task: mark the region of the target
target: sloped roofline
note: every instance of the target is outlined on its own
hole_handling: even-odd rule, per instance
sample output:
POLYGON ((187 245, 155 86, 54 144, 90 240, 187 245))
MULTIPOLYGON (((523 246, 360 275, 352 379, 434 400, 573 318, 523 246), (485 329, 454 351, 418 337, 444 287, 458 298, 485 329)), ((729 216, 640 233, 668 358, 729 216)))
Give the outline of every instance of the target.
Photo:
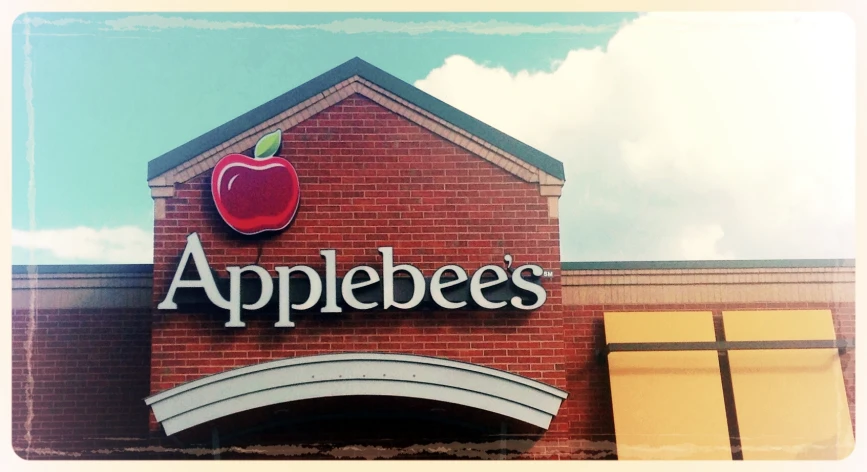
POLYGON ((214 147, 264 122, 326 90, 356 75, 361 77, 435 116, 482 139, 556 178, 566 180, 562 162, 482 122, 359 58, 355 57, 346 62, 246 113, 148 162, 148 181, 196 157, 214 147))

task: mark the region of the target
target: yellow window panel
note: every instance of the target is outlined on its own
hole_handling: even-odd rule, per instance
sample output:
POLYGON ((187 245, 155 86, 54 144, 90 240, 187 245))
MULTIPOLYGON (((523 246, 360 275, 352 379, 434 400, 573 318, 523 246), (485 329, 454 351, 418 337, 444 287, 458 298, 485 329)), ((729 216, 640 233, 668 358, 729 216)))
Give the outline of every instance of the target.
MULTIPOLYGON (((610 352, 608 358, 618 458, 622 460, 637 459, 732 459, 721 381, 718 356, 715 351, 675 352, 610 352)), ((649 342, 715 341, 712 313, 708 312, 613 312, 604 314, 606 343, 649 342)))
MULTIPOLYGON (((729 352, 735 403, 744 459, 764 459, 783 460, 802 459, 815 460, 844 458, 854 449, 854 440, 839 356, 836 349, 816 349, 786 350, 734 350, 729 352)), ((771 311, 733 311, 722 313, 727 341, 834 340, 835 334, 830 310, 775 310, 771 311)))

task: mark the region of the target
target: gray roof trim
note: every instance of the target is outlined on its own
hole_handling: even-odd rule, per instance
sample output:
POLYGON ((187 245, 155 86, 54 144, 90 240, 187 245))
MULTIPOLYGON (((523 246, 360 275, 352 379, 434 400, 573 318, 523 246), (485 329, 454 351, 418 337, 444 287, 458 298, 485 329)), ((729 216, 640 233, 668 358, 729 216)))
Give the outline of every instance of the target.
POLYGON ((357 75, 451 124, 468 132, 561 180, 566 180, 562 162, 482 122, 359 58, 355 57, 346 62, 246 113, 148 162, 148 181, 190 160, 212 148, 266 121, 345 80, 357 75))
POLYGON ((29 274, 32 267, 37 275, 46 274, 148 274, 152 274, 153 270, 153 264, 73 264, 69 265, 12 265, 12 274, 29 274))
POLYGON ((792 260, 706 260, 684 261, 619 261, 597 262, 561 262, 561 270, 565 271, 572 270, 640 270, 644 269, 653 270, 676 269, 732 269, 817 268, 855 267, 855 259, 796 259, 792 260))
MULTIPOLYGON (((561 270, 636 270, 647 269, 651 270, 678 269, 752 269, 777 268, 855 268, 855 259, 793 259, 791 260, 707 260, 685 261, 610 261, 588 262, 561 262, 561 270)), ((39 275, 58 274, 151 274, 153 270, 153 264, 73 264, 69 265, 12 265, 12 275, 29 275, 31 267, 35 268, 35 273, 39 275)))
POLYGON ((153 266, 144 264, 109 264, 105 265, 12 265, 12 310, 32 309, 33 295, 35 295, 36 306, 40 309, 150 309, 153 302, 153 266))
POLYGON ((230 370, 180 385, 145 399, 168 435, 222 417, 259 407, 303 399, 353 395, 405 396, 454 403, 497 413, 546 429, 568 393, 549 385, 511 373, 473 364, 417 355, 374 353, 341 353, 279 360, 230 370))

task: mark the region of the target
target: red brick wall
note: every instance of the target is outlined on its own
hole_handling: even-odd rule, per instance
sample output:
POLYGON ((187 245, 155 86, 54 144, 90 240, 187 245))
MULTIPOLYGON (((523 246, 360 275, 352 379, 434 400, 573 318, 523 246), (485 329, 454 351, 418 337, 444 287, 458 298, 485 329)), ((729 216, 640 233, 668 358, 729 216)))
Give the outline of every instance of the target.
POLYGON ((33 334, 31 366, 33 379, 30 453, 25 451, 28 447, 26 424, 29 409, 26 396, 27 371, 26 346, 29 311, 12 311, 12 427, 13 447, 20 456, 30 458, 63 458, 68 451, 81 454, 94 449, 124 447, 146 439, 148 411, 142 400, 148 393, 148 371, 150 347, 150 311, 93 309, 87 310, 56 310, 38 309, 35 316, 36 328, 33 334))
MULTIPOLYGON (((556 276, 542 281, 549 295, 546 304, 535 312, 439 312, 320 314, 293 315, 295 329, 275 328, 276 314, 244 313, 246 328, 223 328, 228 316, 168 311, 154 313, 151 391, 156 392, 229 368, 281 358, 345 351, 399 352, 455 359, 507 370, 562 388, 566 387, 562 309, 559 282, 559 221, 549 218, 546 199, 539 195, 538 185, 526 182, 356 94, 314 116, 284 133, 281 154, 296 167, 302 188, 301 205, 292 227, 271 238, 245 239, 235 235, 217 215, 210 193, 210 173, 205 173, 175 187, 175 196, 167 200, 165 218, 155 221, 154 298, 156 305, 165 295, 190 232, 198 232, 211 267, 226 278, 225 266, 257 263, 273 273, 274 266, 304 264, 325 272, 319 249, 336 248, 338 277, 355 265, 366 264, 381 270, 379 246, 393 246, 395 264, 412 263, 428 277, 442 265, 453 263, 472 271, 486 264, 501 264, 505 253, 512 254, 516 264, 537 263, 556 276)), ((548 434, 553 437, 566 431, 565 415, 557 417, 548 434)))

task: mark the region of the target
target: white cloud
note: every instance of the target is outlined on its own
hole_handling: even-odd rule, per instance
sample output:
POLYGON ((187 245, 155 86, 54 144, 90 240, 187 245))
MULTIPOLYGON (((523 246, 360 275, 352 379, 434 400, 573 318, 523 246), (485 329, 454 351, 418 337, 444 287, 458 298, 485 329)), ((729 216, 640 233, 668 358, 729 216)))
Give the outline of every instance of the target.
POLYGON ((125 17, 115 20, 106 20, 105 24, 109 29, 117 31, 156 30, 184 28, 212 30, 221 30, 244 29, 249 28, 295 30, 302 29, 302 25, 284 24, 275 24, 271 25, 252 22, 239 22, 217 21, 189 18, 173 17, 151 14, 149 15, 136 15, 125 17))
POLYGON ((173 17, 152 14, 150 15, 135 15, 104 22, 108 29, 117 31, 156 30, 183 28, 214 30, 250 29, 293 30, 312 29, 345 34, 380 33, 396 33, 414 35, 440 32, 491 35, 547 34, 552 33, 586 34, 612 32, 617 29, 617 25, 567 25, 555 23, 549 23, 541 25, 497 21, 473 22, 436 21, 416 22, 401 22, 376 19, 353 18, 318 24, 272 24, 249 22, 216 21, 191 18, 173 17))
POLYGON ((16 23, 29 24, 35 27, 38 27, 46 25, 57 26, 66 26, 70 24, 90 24, 91 22, 86 20, 71 18, 67 18, 52 20, 45 19, 40 17, 33 17, 23 16, 22 18, 16 21, 16 23))
MULTIPOLYGON (((29 36, 36 36, 59 37, 66 37, 87 36, 96 36, 96 34, 90 33, 29 33, 29 36)), ((114 36, 117 37, 119 36, 114 36)))
POLYGON ((70 262, 111 263, 153 263, 153 234, 134 226, 122 226, 124 227, 98 229, 82 227, 28 231, 12 229, 12 247, 17 248, 49 252, 52 256, 70 262))
POLYGON ((748 259, 854 257, 854 71, 854 26, 843 14, 723 13, 655 13, 644 15, 620 28, 605 48, 572 51, 548 72, 516 72, 478 64, 462 56, 452 56, 415 86, 565 162, 567 181, 561 201, 562 260, 588 260, 742 258, 748 259))
POLYGON ((731 259, 732 255, 731 251, 719 252, 716 246, 725 234, 722 228, 717 224, 701 226, 688 226, 683 229, 679 242, 679 248, 675 248, 683 259, 690 260, 708 260, 731 259))
POLYGON ((399 22, 376 19, 368 19, 354 18, 314 26, 318 29, 333 32, 350 34, 367 33, 401 33, 413 35, 442 32, 484 35, 510 35, 564 33, 573 34, 585 34, 613 32, 618 25, 567 25, 555 23, 548 23, 540 25, 498 21, 470 22, 437 21, 415 22, 399 22))

